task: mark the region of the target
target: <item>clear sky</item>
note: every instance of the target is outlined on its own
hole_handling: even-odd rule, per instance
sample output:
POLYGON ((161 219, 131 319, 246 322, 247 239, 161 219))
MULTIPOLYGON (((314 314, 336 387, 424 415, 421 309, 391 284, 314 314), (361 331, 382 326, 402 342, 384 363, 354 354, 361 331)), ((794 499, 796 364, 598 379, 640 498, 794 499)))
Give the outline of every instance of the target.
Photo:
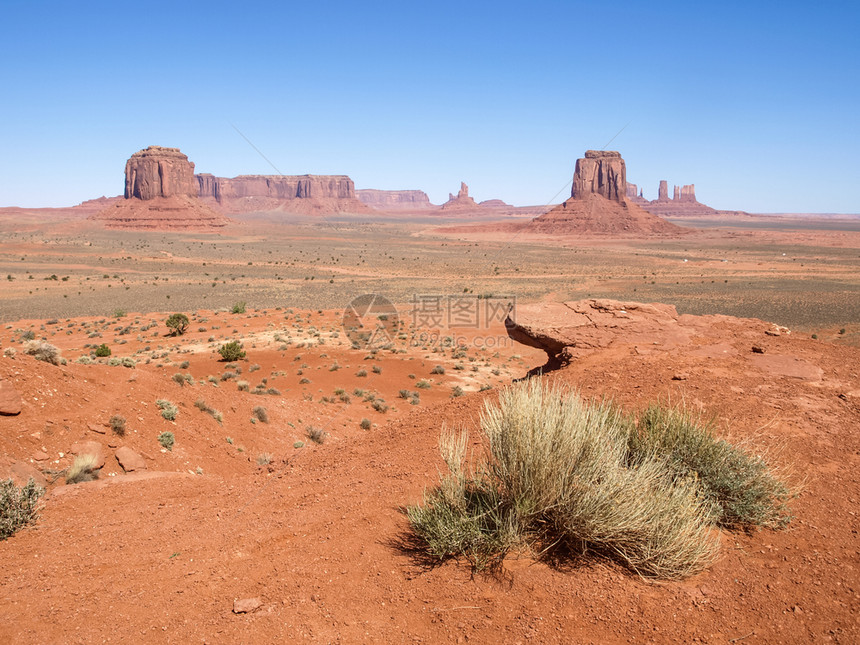
POLYGON ((608 147, 623 153, 629 177, 655 199, 660 178, 677 185, 695 183, 699 200, 714 207, 759 212, 860 212, 860 3, 852 2, 522 2, 373 2, 159 2, 55 2, 4 0, 0 17, 0 205, 58 206, 122 192, 125 160, 148 144, 181 148, 201 171, 221 176, 277 173, 234 129, 235 125, 284 174, 349 174, 358 188, 422 189, 438 204, 466 180, 476 200, 499 198, 519 206, 565 199, 576 159, 588 148, 600 149, 623 128, 608 147))

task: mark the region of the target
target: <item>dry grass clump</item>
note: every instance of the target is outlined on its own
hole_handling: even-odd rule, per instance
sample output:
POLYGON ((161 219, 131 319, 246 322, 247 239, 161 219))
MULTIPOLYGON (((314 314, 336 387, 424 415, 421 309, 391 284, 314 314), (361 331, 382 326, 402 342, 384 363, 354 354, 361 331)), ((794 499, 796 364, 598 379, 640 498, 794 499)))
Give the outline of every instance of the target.
POLYGON ((704 494, 713 504, 713 522, 722 527, 749 529, 756 527, 784 528, 791 520, 788 502, 793 495, 788 486, 777 478, 775 471, 769 466, 764 456, 745 451, 714 435, 712 422, 705 421, 685 410, 652 405, 640 417, 637 425, 629 429, 628 444, 633 463, 643 456, 653 456, 662 460, 674 478, 691 476, 697 479, 704 494))
MULTIPOLYGON (((685 439, 666 447, 672 434, 659 429, 655 419, 668 418, 649 410, 638 425, 610 404, 586 403, 578 394, 532 381, 501 391, 498 405, 487 402, 480 421, 485 447, 470 469, 466 465, 466 433, 444 433, 439 447, 449 470, 439 486, 425 493, 424 504, 410 507, 407 512, 414 531, 426 544, 428 552, 439 559, 464 555, 477 569, 498 565, 509 550, 526 547, 552 560, 594 554, 618 561, 641 575, 670 579, 685 578, 706 568, 717 557, 719 542, 718 525, 724 525, 721 500, 745 497, 739 488, 761 486, 762 470, 757 477, 735 477, 731 486, 715 489, 703 470, 681 465, 682 445, 715 441, 710 433, 691 423, 685 439)), ((736 452, 712 465, 707 450, 697 454, 716 470, 723 464, 757 460, 726 444, 736 452)), ((758 525, 771 526, 779 524, 768 520, 758 525)), ((762 495, 752 495, 760 503, 766 503, 762 495)))
POLYGON ((126 419, 120 415, 114 415, 110 417, 109 424, 112 431, 117 435, 121 437, 125 435, 126 431, 127 423, 126 419))
POLYGON ((315 426, 308 426, 306 429, 306 435, 309 439, 315 443, 320 444, 324 443, 325 440, 328 435, 323 429, 315 426))
POLYGON ((97 461, 97 456, 90 454, 84 454, 76 457, 71 466, 66 470, 65 479, 67 484, 74 484, 98 479, 99 471, 96 467, 97 461))
POLYGON ((270 422, 267 409, 263 406, 255 406, 252 411, 252 416, 261 422, 266 423, 270 422))
POLYGON ((26 525, 36 520, 38 516, 38 501, 45 491, 31 478, 24 486, 19 488, 12 479, 0 480, 0 540, 4 540, 26 525))
POLYGON ((27 343, 24 349, 24 353, 32 356, 37 360, 49 363, 53 365, 60 365, 63 361, 58 348, 46 342, 37 340, 32 340, 27 343))

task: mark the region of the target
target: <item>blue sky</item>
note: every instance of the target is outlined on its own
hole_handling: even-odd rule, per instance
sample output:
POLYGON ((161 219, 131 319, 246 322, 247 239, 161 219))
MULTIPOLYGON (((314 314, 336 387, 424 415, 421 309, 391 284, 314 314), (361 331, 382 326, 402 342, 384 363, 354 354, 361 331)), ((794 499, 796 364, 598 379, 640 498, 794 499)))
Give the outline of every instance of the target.
POLYGON ((715 207, 760 212, 860 212, 860 9, 857 2, 662 3, 606 2, 260 2, 249 8, 222 2, 75 3, 4 0, 0 28, 0 205, 58 206, 122 192, 124 163, 133 152, 152 144, 182 148, 200 171, 225 176, 276 172, 231 126, 238 128, 285 174, 349 174, 358 188, 423 189, 439 204, 465 180, 477 200, 498 198, 521 206, 566 198, 576 158, 589 148, 601 148, 624 127, 608 148, 622 151, 629 177, 654 199, 660 178, 677 185, 695 183, 699 200, 715 207))

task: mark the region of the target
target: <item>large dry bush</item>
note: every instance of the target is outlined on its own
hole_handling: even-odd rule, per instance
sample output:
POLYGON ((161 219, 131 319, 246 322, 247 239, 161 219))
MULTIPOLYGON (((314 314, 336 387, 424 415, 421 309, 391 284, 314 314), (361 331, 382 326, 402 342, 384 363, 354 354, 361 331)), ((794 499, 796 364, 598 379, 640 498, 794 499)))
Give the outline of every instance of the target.
POLYGON ((38 360, 55 365, 60 365, 63 361, 58 348, 44 341, 32 340, 27 343, 24 349, 25 354, 31 355, 38 360))
MULTIPOLYGON (((725 453, 722 442, 718 451, 700 451, 703 462, 696 468, 679 466, 680 445, 713 442, 713 435, 693 424, 686 428, 688 438, 671 448, 649 437, 644 430, 654 427, 655 411, 646 413, 639 425, 612 405, 587 403, 578 394, 533 380, 501 391, 498 404, 487 403, 480 420, 485 450, 467 466, 465 433, 442 433, 441 450, 449 471, 439 486, 425 493, 424 504, 407 509, 411 525, 434 557, 466 556, 477 568, 498 564, 512 548, 526 548, 555 558, 596 554, 613 558, 642 575, 677 579, 699 572, 716 558, 719 543, 718 524, 732 524, 724 521, 723 499, 744 498, 744 493, 721 484, 717 495, 704 475, 711 453, 721 458, 711 466, 716 470, 726 463, 742 463, 746 453, 725 453)), ((742 488, 761 486, 756 478, 733 477, 729 483, 742 488)))

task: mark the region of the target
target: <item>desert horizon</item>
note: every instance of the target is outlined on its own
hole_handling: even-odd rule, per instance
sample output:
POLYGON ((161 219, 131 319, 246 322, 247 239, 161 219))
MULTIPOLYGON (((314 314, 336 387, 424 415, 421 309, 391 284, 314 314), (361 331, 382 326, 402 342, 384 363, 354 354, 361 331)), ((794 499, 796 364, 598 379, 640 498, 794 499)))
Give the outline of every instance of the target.
POLYGON ((80 7, 51 2, 7 8, 0 173, 0 642, 13 644, 106 642, 165 643, 854 643, 860 626, 858 498, 860 494, 860 214, 856 118, 857 9, 622 3, 456 4, 368 6, 353 3, 80 7))

